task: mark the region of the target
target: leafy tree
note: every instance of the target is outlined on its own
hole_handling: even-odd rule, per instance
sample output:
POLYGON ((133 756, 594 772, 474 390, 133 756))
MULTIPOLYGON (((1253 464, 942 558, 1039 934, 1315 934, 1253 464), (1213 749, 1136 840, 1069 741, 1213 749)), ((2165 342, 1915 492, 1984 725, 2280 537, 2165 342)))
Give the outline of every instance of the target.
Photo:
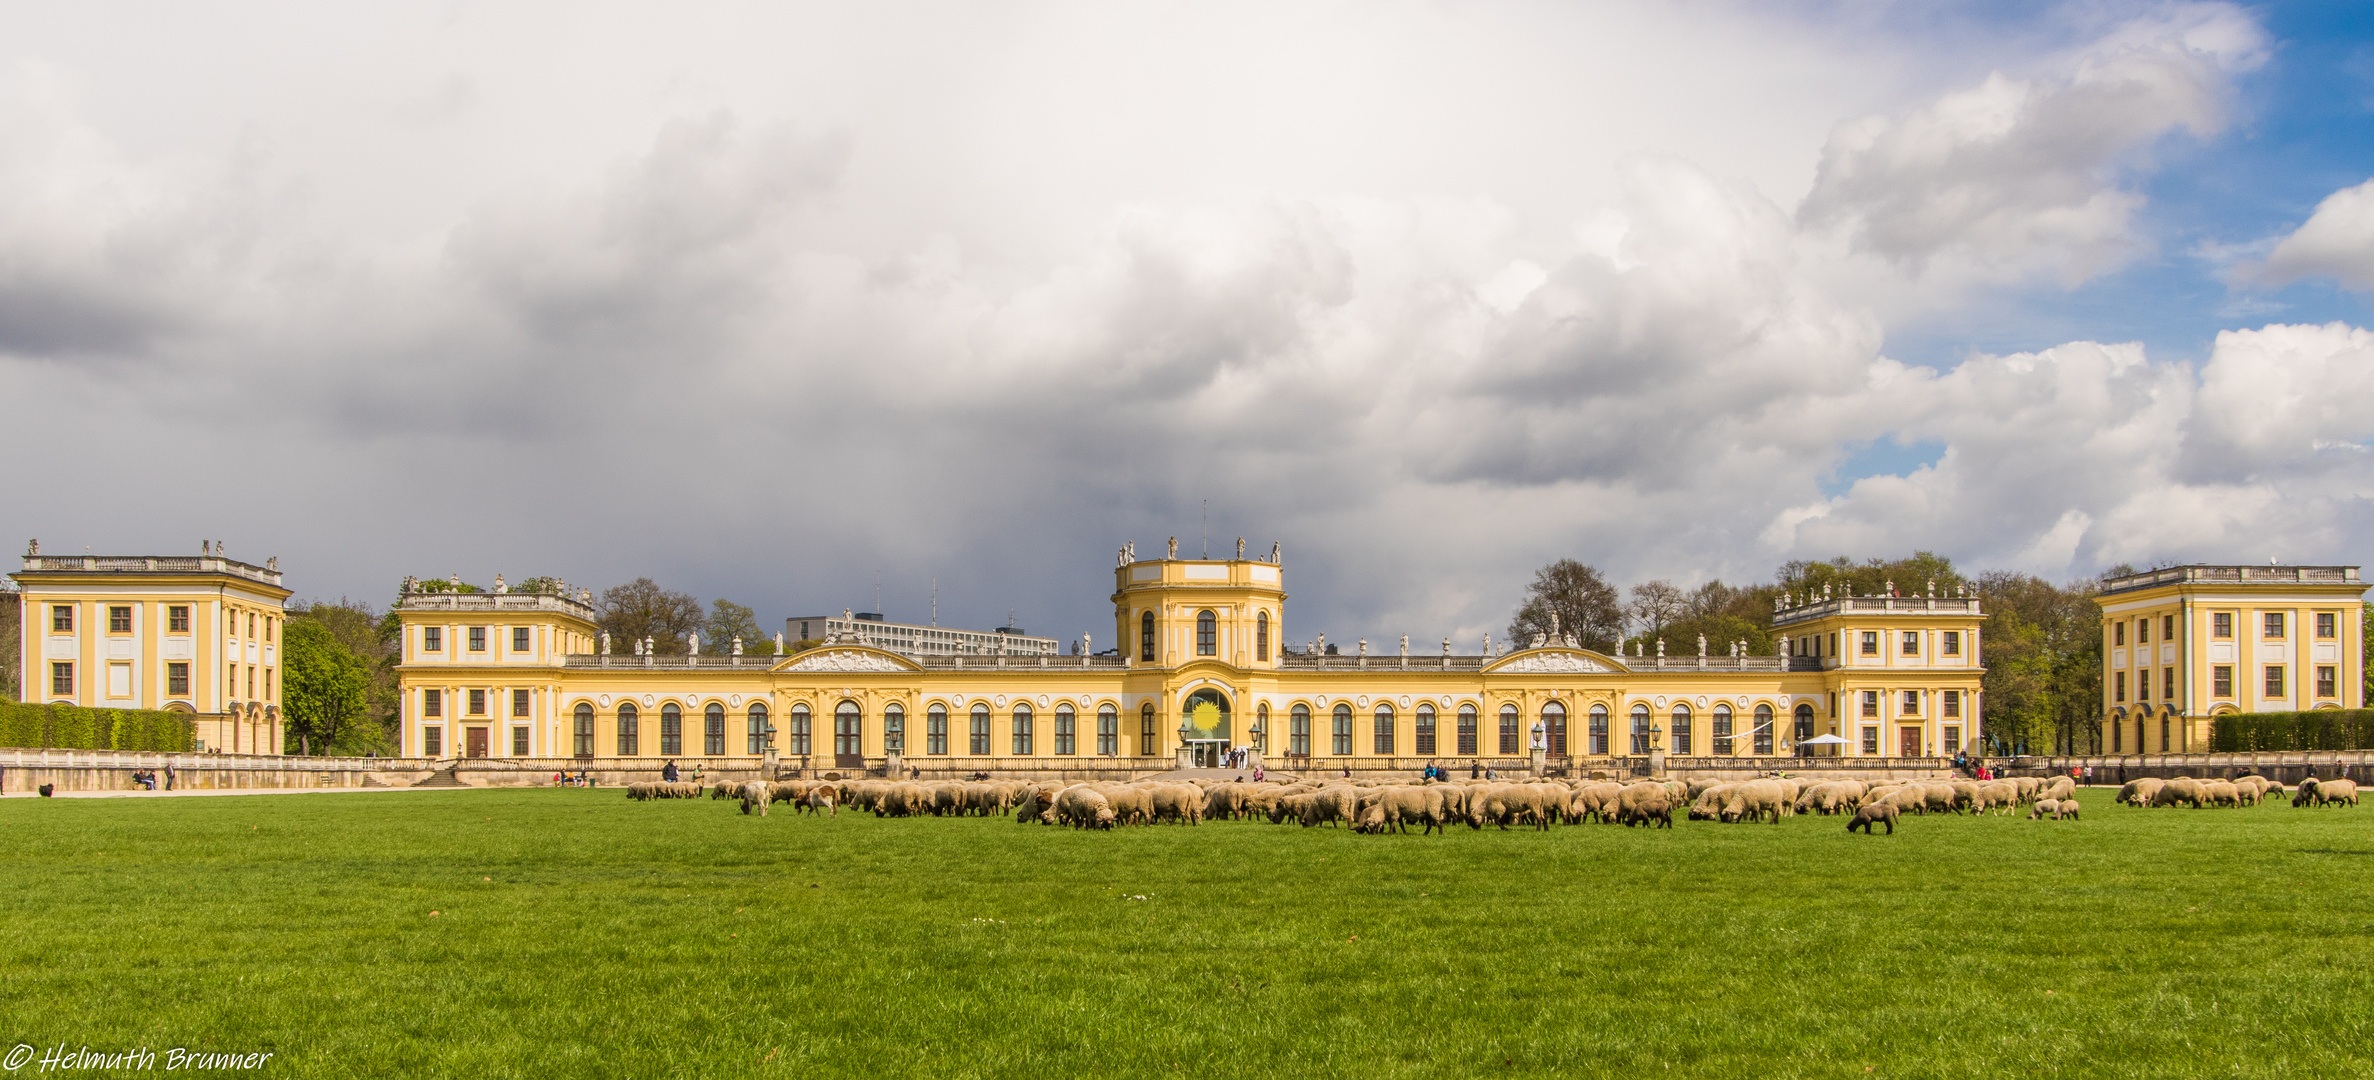
POLYGON ((1571 559, 1561 559, 1539 570, 1508 629, 1511 640, 1522 647, 1537 638, 1570 640, 1583 648, 1612 653, 1624 627, 1624 609, 1619 591, 1595 569, 1571 559))
POLYGON ((772 640, 763 636, 752 609, 720 598, 713 601, 706 627, 702 632, 704 650, 719 653, 730 652, 732 641, 738 637, 744 641, 746 653, 772 653, 772 640))
POLYGON ((1674 588, 1674 616, 1658 628, 1645 628, 1624 643, 1627 654, 1636 647, 1644 655, 1654 655, 1657 640, 1664 640, 1671 655, 1696 655, 1698 637, 1704 636, 1709 655, 1728 655, 1734 642, 1745 640, 1750 655, 1772 655, 1776 640, 1772 627, 1773 598, 1780 592, 1777 586, 1761 585, 1742 587, 1732 586, 1716 579, 1687 592, 1674 588))
POLYGON ((308 619, 288 621, 282 638, 283 676, 283 716, 288 733, 299 745, 301 755, 350 748, 359 733, 376 749, 381 733, 367 713, 370 667, 345 646, 324 623, 308 619))
POLYGON ((415 583, 416 590, 423 593, 444 593, 473 594, 485 591, 476 585, 459 581, 458 576, 447 579, 425 578, 418 579, 415 583))
POLYGON ((655 652, 662 655, 682 654, 687 650, 686 635, 702 632, 706 624, 702 603, 694 596, 662 589, 647 576, 603 591, 597 604, 599 629, 612 636, 616 652, 631 653, 634 642, 651 637, 655 652))
POLYGON ((1641 627, 1643 635, 1653 637, 1662 635, 1666 625, 1682 616, 1687 598, 1683 592, 1668 580, 1658 579, 1633 586, 1626 611, 1634 623, 1641 627))
POLYGON ((1843 555, 1826 562, 1794 560, 1784 564, 1775 576, 1777 589, 1794 594, 1801 603, 1806 597, 1817 595, 1826 584, 1835 592, 1851 587, 1856 596, 1882 595, 1891 584, 1901 596, 1924 595, 1932 580, 1941 595, 1950 595, 1955 587, 1968 585, 1968 579, 1954 568, 1950 559, 1925 551, 1917 551, 1909 558, 1890 560, 1871 558, 1859 563, 1843 555))
POLYGON ((392 609, 382 615, 368 603, 341 597, 335 602, 316 600, 289 608, 288 616, 291 627, 303 621, 318 624, 367 667, 365 712, 377 735, 376 745, 365 745, 366 733, 359 727, 346 744, 366 752, 392 753, 399 744, 398 718, 401 697, 398 682, 400 626, 392 609))
POLYGON ((21 637, 20 636, 21 599, 14 589, 0 588, 0 700, 21 700, 22 693, 17 684, 21 637))
POLYGON ((1981 631, 1981 658, 1987 669, 1982 682, 1982 731, 1999 749, 2092 754, 2100 750, 2101 614, 2093 599, 2099 587, 2095 581, 2056 586, 2040 578, 2011 572, 1989 572, 1977 582, 1988 618, 1981 631))

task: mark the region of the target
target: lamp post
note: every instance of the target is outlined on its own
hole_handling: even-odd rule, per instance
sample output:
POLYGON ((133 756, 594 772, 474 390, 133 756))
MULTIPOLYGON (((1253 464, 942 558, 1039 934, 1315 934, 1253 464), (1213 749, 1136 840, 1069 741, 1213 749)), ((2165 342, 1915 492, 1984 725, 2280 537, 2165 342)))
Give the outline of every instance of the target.
POLYGON ((777 729, 772 725, 771 716, 761 731, 763 741, 763 767, 770 779, 777 778, 779 759, 774 737, 777 729))
POLYGON ((1649 772, 1652 777, 1664 775, 1665 769, 1666 752, 1662 736, 1665 729, 1653 721, 1649 730, 1650 735, 1649 750, 1649 772))

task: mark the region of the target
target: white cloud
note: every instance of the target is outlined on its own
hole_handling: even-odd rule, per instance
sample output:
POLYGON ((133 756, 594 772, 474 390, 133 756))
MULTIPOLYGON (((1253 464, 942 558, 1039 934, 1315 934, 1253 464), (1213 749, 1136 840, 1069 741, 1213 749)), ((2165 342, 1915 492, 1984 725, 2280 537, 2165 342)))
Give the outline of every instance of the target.
POLYGON ((2331 277, 2352 291, 2374 289, 2374 180, 2354 187, 2342 189, 2323 199, 2308 220, 2274 246, 2256 276, 2276 285, 2311 277, 2331 277))

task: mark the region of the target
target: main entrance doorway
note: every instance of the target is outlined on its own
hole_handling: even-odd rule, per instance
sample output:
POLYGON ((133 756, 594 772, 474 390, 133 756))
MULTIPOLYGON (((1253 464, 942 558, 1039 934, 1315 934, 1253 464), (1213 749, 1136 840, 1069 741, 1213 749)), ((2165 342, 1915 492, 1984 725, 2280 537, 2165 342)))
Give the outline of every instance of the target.
POLYGON ((1908 726, 1900 728, 1900 757, 1921 757, 1921 728, 1908 726))
POLYGON ((1224 768, 1227 754, 1231 746, 1224 740, 1197 740, 1188 740, 1195 768, 1224 768))
POLYGON ((489 728, 481 726, 473 726, 466 729, 466 755, 472 758, 485 758, 489 756, 489 728))

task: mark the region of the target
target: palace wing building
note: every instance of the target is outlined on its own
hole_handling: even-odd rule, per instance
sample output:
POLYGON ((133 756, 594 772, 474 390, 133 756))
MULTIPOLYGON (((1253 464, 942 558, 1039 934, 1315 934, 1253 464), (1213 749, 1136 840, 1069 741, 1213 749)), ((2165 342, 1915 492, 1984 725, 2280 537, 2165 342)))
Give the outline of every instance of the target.
POLYGON ((884 649, 846 631, 795 655, 614 655, 600 650, 594 610, 575 597, 522 593, 407 593, 400 602, 403 753, 415 755, 600 760, 608 767, 666 759, 774 759, 785 769, 984 771, 1155 768, 1215 762, 1223 750, 1250 749, 1273 767, 1377 769, 1543 757, 1553 764, 1625 767, 1620 759, 1948 756, 1974 741, 1979 716, 1981 607, 1975 597, 1827 596, 1776 613, 1785 655, 1754 656, 1722 643, 1705 655, 1612 656, 1548 642, 1494 656, 1359 649, 1350 656, 1285 651, 1286 592, 1282 565, 1264 560, 1127 559, 1112 570, 1116 650, 1099 655, 922 653, 884 649))

